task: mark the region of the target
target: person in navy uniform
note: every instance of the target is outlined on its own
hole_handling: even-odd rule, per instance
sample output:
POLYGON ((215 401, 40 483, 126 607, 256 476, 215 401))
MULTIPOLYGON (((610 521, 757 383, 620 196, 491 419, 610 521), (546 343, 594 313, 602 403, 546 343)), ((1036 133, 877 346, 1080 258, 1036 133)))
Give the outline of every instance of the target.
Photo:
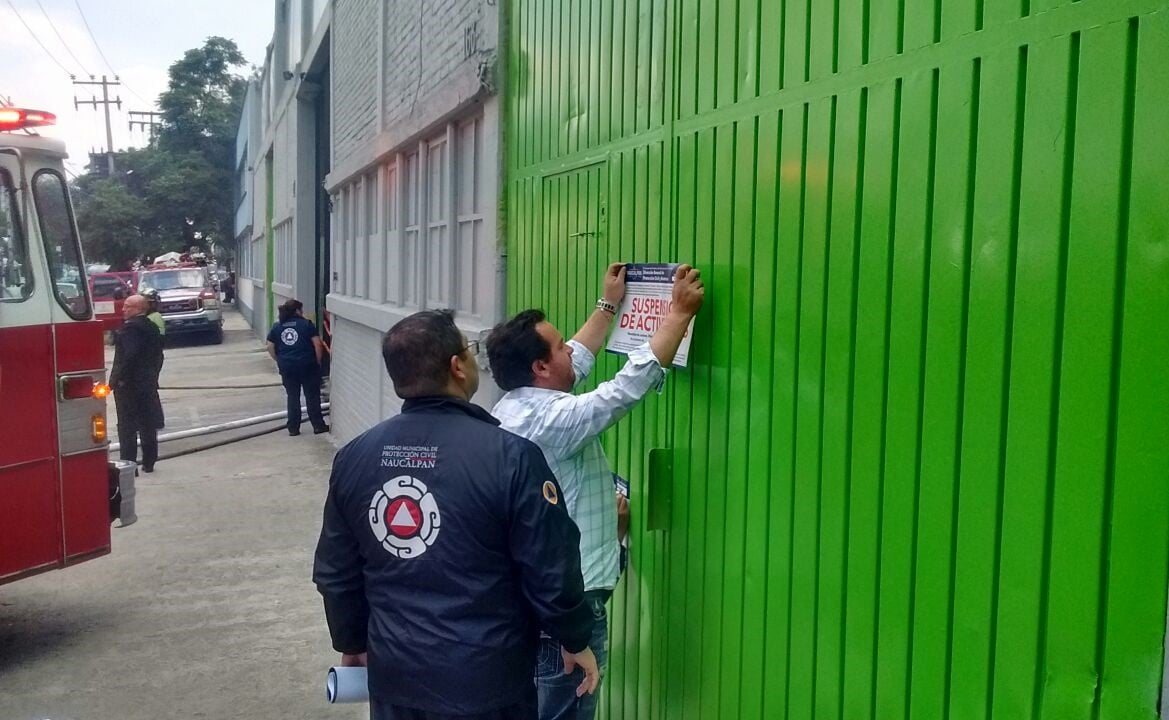
POLYGON ((537 698, 532 676, 541 630, 558 640, 566 667, 586 671, 577 694, 593 693, 599 680, 596 659, 588 646, 595 618, 585 598, 578 547, 579 532, 567 513, 560 488, 536 444, 501 429, 490 413, 468 402, 478 387, 477 342, 467 342, 449 312, 425 311, 407 317, 388 331, 382 354, 396 392, 404 401, 401 413, 366 432, 341 449, 334 459, 312 578, 322 595, 333 647, 342 654, 341 665, 368 667, 371 720, 536 720, 537 698))
POLYGON ((323 420, 320 395, 322 379, 321 364, 324 348, 316 328, 312 322, 303 317, 303 305, 299 300, 289 299, 278 308, 278 321, 269 332, 266 345, 268 353, 277 363, 287 397, 287 427, 290 436, 300 435, 301 420, 300 397, 303 390, 307 412, 316 435, 330 430, 323 420))
POLYGON ((117 416, 117 428, 121 460, 136 462, 139 440, 142 448, 142 470, 151 474, 158 459, 158 430, 164 426, 164 417, 158 390, 158 381, 164 359, 163 338, 156 325, 147 318, 149 300, 141 295, 131 295, 123 304, 124 325, 114 333, 114 357, 110 374, 110 386, 113 391, 117 416))

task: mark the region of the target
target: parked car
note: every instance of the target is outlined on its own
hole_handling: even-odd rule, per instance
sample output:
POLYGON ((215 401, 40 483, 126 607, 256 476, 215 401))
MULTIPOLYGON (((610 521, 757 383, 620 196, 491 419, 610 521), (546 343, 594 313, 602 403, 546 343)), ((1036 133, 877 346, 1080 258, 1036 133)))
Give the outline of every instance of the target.
POLYGON ((123 322, 122 309, 125 299, 137 291, 137 273, 132 272, 95 273, 89 276, 89 285, 94 304, 95 318, 101 321, 105 331, 112 331, 120 328, 123 322))
POLYGON ((167 336, 194 333, 204 334, 214 343, 221 343, 223 339, 223 318, 218 293, 213 287, 206 267, 193 266, 157 269, 151 268, 140 273, 138 290, 153 289, 159 293, 159 312, 163 317, 167 336))

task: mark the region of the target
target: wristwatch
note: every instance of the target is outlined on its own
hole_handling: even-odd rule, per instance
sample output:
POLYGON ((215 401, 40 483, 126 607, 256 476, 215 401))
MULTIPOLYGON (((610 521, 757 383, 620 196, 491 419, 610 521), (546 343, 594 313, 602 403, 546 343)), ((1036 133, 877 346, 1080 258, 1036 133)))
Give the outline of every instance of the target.
POLYGON ((617 305, 609 302, 602 297, 597 300, 595 308, 603 310, 615 316, 617 313, 618 309, 617 305))

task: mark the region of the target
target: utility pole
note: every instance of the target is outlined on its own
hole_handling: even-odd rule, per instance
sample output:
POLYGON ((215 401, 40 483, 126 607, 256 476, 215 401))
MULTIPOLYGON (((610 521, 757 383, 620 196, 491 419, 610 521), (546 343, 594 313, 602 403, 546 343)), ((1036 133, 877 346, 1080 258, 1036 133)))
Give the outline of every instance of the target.
POLYGON ((161 124, 162 113, 153 111, 127 111, 130 117, 129 124, 129 128, 132 132, 137 124, 145 131, 149 128, 149 136, 152 141, 156 132, 155 128, 161 124), (135 116, 141 116, 147 119, 134 119, 135 116))
POLYGON ((103 99, 99 101, 95 98, 88 100, 78 100, 75 95, 75 110, 82 104, 92 105, 96 109, 99 104, 104 105, 107 142, 107 164, 109 175, 113 176, 115 171, 111 121, 109 106, 115 103, 121 110, 121 103, 120 96, 113 101, 109 99, 108 90, 111 85, 116 86, 121 84, 116 76, 114 81, 107 81, 107 76, 103 75, 101 81, 73 81, 74 85, 102 85, 103 99))

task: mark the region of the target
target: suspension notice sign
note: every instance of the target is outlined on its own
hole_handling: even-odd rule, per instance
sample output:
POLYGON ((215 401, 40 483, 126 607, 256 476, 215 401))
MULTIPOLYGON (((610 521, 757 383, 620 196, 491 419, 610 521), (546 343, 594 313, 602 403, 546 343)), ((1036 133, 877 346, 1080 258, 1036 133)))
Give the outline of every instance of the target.
MULTIPOLYGON (((606 349, 612 353, 625 354, 647 342, 670 312, 672 301, 672 291, 677 264, 626 264, 626 292, 616 318, 616 326, 611 335, 606 349)), ((675 366, 686 367, 694 323, 693 317, 673 362, 675 366)))

